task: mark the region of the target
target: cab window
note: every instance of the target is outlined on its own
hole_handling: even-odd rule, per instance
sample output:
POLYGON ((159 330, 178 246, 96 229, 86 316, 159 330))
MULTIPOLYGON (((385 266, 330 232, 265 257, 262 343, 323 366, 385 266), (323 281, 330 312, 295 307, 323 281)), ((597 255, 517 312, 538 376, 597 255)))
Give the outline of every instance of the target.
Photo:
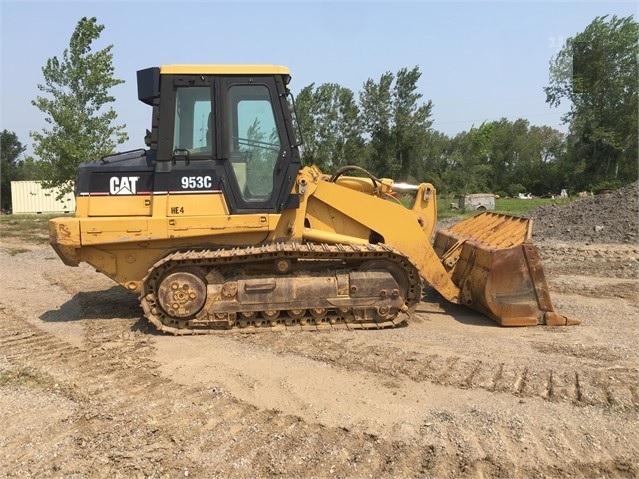
POLYGON ((240 190, 243 200, 247 202, 265 201, 270 198, 273 191, 274 173, 281 146, 281 141, 268 88, 263 85, 234 85, 229 88, 230 122, 230 159, 240 190))
POLYGON ((173 149, 173 155, 196 155, 200 154, 210 156, 213 151, 213 141, 211 91, 209 87, 181 87, 177 89, 173 149))

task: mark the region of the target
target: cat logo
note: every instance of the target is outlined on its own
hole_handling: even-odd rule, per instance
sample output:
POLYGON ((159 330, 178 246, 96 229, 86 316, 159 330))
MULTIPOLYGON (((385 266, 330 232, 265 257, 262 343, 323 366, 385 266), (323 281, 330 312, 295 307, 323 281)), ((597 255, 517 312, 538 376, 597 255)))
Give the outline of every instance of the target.
POLYGON ((139 180, 139 176, 130 176, 128 177, 111 177, 109 182, 110 190, 109 190, 111 195, 135 195, 137 191, 137 181, 139 180))

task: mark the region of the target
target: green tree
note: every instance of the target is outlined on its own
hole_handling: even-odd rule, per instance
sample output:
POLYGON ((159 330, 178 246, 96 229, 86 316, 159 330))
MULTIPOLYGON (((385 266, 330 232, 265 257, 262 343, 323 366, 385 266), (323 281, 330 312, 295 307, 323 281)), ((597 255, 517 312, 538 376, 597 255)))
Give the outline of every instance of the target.
POLYGON ((26 148, 19 140, 16 134, 5 129, 0 134, 0 195, 1 207, 3 211, 7 211, 11 210, 11 181, 15 181, 20 180, 19 161, 20 156, 26 148))
POLYGON ((489 191, 492 168, 489 162, 491 154, 493 129, 493 125, 484 123, 477 128, 473 127, 467 132, 458 133, 451 141, 447 159, 448 167, 443 177, 449 191, 460 193, 476 193, 489 191))
POLYGON ((359 94, 359 99, 365 131, 368 138, 369 156, 365 166, 370 169, 378 176, 394 177, 399 171, 399 166, 395 153, 392 130, 393 126, 392 103, 392 94, 391 90, 394 76, 391 72, 385 72, 377 83, 371 77, 364 83, 363 89, 359 94))
POLYGON ((525 178, 526 190, 536 195, 553 194, 559 194, 562 188, 566 187, 567 183, 561 167, 562 160, 565 156, 565 135, 549 126, 530 126, 526 136, 526 143, 528 154, 522 158, 514 172, 514 178, 525 178))
POLYGON ((42 162, 35 159, 31 156, 27 156, 19 162, 18 168, 19 170, 18 174, 19 180, 28 181, 26 180, 35 181, 41 181, 45 178, 46 174, 44 170, 42 162))
POLYGON ((396 75, 387 72, 381 76, 378 83, 369 78, 364 84, 363 90, 360 94, 360 103, 365 133, 369 137, 370 155, 368 166, 379 176, 387 176, 399 179, 419 179, 423 173, 431 125, 432 101, 421 102, 422 94, 417 92, 417 83, 422 74, 416 65, 412 70, 403 67, 396 75))
POLYGON ((503 119, 490 123, 492 130, 488 163, 491 168, 490 185, 494 191, 504 191, 512 195, 521 192, 530 192, 539 195, 553 191, 559 192, 555 181, 550 177, 556 170, 550 167, 557 162, 563 145, 563 137, 560 132, 546 126, 530 126, 528 120, 520 119, 513 121, 503 119))
POLYGON ((550 64, 550 85, 544 89, 550 106, 557 106, 567 99, 571 104, 570 110, 562 120, 570 125, 565 159, 572 165, 569 181, 574 189, 589 188, 603 181, 617 181, 622 184, 637 180, 638 153, 637 148, 638 116, 637 112, 639 81, 637 58, 639 54, 639 24, 631 17, 596 17, 584 31, 569 39, 550 64))
POLYGON ((433 183, 441 194, 448 194, 448 189, 443 179, 448 167, 448 158, 451 146, 451 139, 444 133, 434 130, 429 130, 426 135, 424 150, 424 161, 418 163, 416 167, 420 170, 414 176, 415 181, 427 181, 433 183))
POLYGON ((104 26, 97 23, 97 19, 84 17, 78 23, 70 39, 69 47, 64 50, 61 61, 56 57, 50 58, 42 69, 44 80, 37 88, 47 96, 39 96, 31 103, 46 115, 45 119, 49 126, 40 132, 32 132, 35 153, 41 160, 46 171, 45 187, 61 187, 61 194, 72 191, 78 165, 82 162, 91 160, 113 153, 116 146, 127 140, 128 136, 124 130, 125 125, 112 125, 117 116, 116 112, 107 105, 115 100, 108 90, 124 82, 114 77, 112 45, 97 51, 92 50, 93 42, 99 38, 104 26))
POLYGON ((560 159, 563 155, 564 141, 561 133, 547 126, 530 126, 526 119, 518 119, 512 122, 503 117, 501 120, 486 123, 462 133, 442 144, 441 157, 434 162, 438 165, 438 176, 441 180, 438 187, 440 192, 473 193, 492 191, 513 195, 522 192, 531 192, 538 194, 559 191, 565 184, 561 177, 560 159))
POLYGON ((364 159, 364 143, 362 139, 362 129, 359 117, 359 109, 355 101, 353 92, 349 89, 334 83, 327 83, 315 88, 314 83, 302 89, 296 100, 296 107, 304 141, 303 161, 307 164, 315 164, 327 172, 333 171, 340 167, 348 164, 363 165, 364 159))

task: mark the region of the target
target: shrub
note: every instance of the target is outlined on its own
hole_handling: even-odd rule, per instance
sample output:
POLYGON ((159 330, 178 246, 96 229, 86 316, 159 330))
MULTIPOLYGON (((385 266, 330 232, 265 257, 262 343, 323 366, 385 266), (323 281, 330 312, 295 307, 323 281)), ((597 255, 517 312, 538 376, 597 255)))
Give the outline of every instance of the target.
POLYGON ((624 185, 618 180, 604 180, 599 182, 592 185, 591 190, 594 194, 599 194, 605 191, 610 190, 615 190, 620 188, 624 185))
POLYGON ((526 190, 524 186, 520 184, 511 184, 508 188, 508 196, 515 197, 517 197, 519 193, 523 193, 527 191, 526 190))

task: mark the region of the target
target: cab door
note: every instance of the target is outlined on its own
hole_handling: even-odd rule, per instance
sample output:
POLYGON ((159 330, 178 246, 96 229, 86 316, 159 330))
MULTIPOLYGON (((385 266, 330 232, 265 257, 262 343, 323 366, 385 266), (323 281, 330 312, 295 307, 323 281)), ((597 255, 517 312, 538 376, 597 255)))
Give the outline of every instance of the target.
POLYGON ((278 212, 291 205, 290 194, 300 164, 291 165, 291 144, 285 125, 281 102, 286 101, 279 93, 281 80, 272 76, 257 76, 251 77, 235 76, 223 78, 221 91, 222 101, 222 152, 225 173, 231 198, 227 198, 230 208, 239 212, 278 212))

